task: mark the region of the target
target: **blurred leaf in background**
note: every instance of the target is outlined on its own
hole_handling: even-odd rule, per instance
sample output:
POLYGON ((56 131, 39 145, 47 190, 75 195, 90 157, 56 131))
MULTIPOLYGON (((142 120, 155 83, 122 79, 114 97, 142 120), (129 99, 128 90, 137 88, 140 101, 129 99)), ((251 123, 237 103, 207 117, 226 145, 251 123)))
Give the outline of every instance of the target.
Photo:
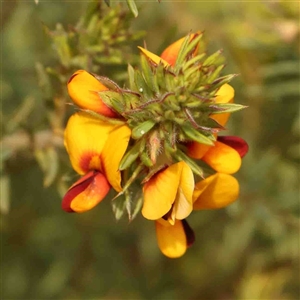
POLYGON ((2 2, 2 68, 1 207, 1 245, 2 249, 1 274, 1 298, 8 299, 274 299, 299 299, 299 155, 300 131, 299 108, 299 48, 299 3, 286 1, 254 2, 179 2, 155 1, 142 3, 136 2, 140 15, 135 19, 126 6, 110 1, 110 8, 97 1, 92 3, 76 2, 16 2, 2 2), (66 214, 60 209, 61 197, 72 174, 62 143, 62 134, 68 115, 74 110, 68 103, 65 83, 75 70, 82 68, 125 84, 127 64, 136 64, 138 51, 135 47, 143 34, 149 49, 157 53, 170 43, 191 30, 205 30, 211 52, 223 48, 227 61, 226 72, 241 74, 232 81, 239 102, 250 107, 234 117, 228 129, 230 133, 241 136, 249 141, 250 151, 238 175, 242 193, 238 202, 221 211, 204 211, 191 217, 190 222, 196 233, 197 242, 182 259, 172 260, 162 257, 157 248, 153 224, 138 217, 130 225, 122 219, 116 224, 110 203, 106 201, 94 210, 80 215, 66 214))

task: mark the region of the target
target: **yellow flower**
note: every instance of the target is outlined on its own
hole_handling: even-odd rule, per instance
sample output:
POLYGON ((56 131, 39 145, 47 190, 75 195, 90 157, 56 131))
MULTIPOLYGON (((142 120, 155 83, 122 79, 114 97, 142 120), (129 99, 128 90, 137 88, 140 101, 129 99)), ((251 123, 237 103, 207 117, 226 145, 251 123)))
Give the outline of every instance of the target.
POLYGON ((197 210, 206 209, 217 209, 222 208, 232 203, 238 198, 239 194, 239 184, 237 180, 232 176, 228 174, 218 173, 210 176, 205 179, 200 181, 195 185, 195 189, 193 194, 193 198, 194 204, 193 209, 197 210))
POLYGON ((144 202, 142 210, 142 213, 145 218, 151 220, 156 220, 163 217, 167 219, 170 224, 174 224, 176 219, 181 220, 187 217, 192 212, 193 206, 192 198, 194 187, 194 179, 192 171, 188 165, 185 162, 181 161, 170 166, 151 177, 149 181, 145 183, 143 188, 144 198, 144 202))
POLYGON ((103 103, 98 93, 99 92, 108 90, 109 89, 105 86, 91 74, 83 70, 77 70, 71 77, 68 82, 68 92, 70 96, 76 105, 77 104, 80 108, 91 110, 107 117, 113 117, 118 116, 113 110, 103 103))
POLYGON ((164 255, 170 258, 177 258, 182 256, 186 251, 188 247, 192 245, 195 239, 194 233, 188 224, 186 220, 178 220, 172 225, 168 222, 167 222, 162 219, 155 222, 157 240, 159 248, 164 255))
MULTIPOLYGON (((121 175, 119 169, 119 164, 126 150, 130 138, 131 130, 125 125, 113 125, 98 119, 86 113, 80 112, 71 116, 68 122, 65 132, 65 145, 73 167, 76 172, 81 175, 90 174, 90 171, 94 171, 93 176, 85 178, 84 182, 86 185, 86 178, 89 181, 93 178, 92 184, 99 188, 99 184, 106 185, 105 181, 117 191, 119 192, 122 190, 121 183, 121 175), (101 177, 104 176, 105 180, 101 177)), ((93 208, 92 204, 84 206, 84 201, 88 202, 87 197, 81 196, 81 200, 80 209, 75 209, 71 207, 73 211, 83 211, 93 208)), ((82 187, 82 179, 75 183, 75 187, 80 183, 82 187)), ((73 192, 74 186, 72 186, 68 192, 73 192)), ((92 193, 97 193, 94 187, 92 193)), ((94 200, 95 205, 98 204, 94 200)))

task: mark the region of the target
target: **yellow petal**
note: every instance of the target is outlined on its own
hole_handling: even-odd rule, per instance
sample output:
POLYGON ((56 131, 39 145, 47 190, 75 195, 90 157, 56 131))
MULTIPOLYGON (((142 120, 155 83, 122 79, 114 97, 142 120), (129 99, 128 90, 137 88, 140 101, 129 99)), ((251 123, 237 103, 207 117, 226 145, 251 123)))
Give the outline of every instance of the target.
POLYGON ((170 66, 169 65, 165 60, 153 53, 139 46, 138 47, 142 52, 147 57, 152 60, 155 64, 159 64, 160 62, 163 63, 164 67, 170 66))
POLYGON ((110 132, 113 130, 115 125, 108 124, 85 113, 80 112, 71 116, 67 124, 65 131, 65 145, 71 161, 72 166, 76 172, 82 175, 86 173, 90 170, 98 170, 102 171, 101 160, 100 156, 110 132))
MULTIPOLYGON (((232 103, 234 100, 234 90, 229 84, 225 84, 221 86, 221 87, 218 91, 215 98, 215 102, 218 103, 232 103)), ((223 114, 212 114, 210 117, 219 123, 220 125, 225 126, 229 118, 230 114, 231 113, 225 113, 223 114)))
POLYGON ((185 219, 192 211, 193 209, 193 200, 194 182, 194 178, 192 170, 190 168, 185 162, 182 161, 177 164, 181 167, 181 172, 179 186, 174 205, 173 210, 174 210, 175 218, 179 220, 185 219))
MULTIPOLYGON (((76 196, 72 200, 70 203, 70 209, 75 212, 79 213, 87 211, 91 209, 101 202, 106 196, 110 189, 110 185, 105 177, 102 173, 98 172, 93 176, 92 180, 88 186, 76 196)), ((73 185, 70 190, 74 189, 73 185)))
POLYGON ((103 150, 101 154, 101 158, 103 167, 103 171, 105 174, 108 180, 114 189, 119 192, 122 190, 121 183, 121 175, 119 169, 119 165, 122 158, 127 148, 131 133, 131 130, 125 125, 116 128, 110 132, 108 139, 107 139, 103 150))
POLYGON ((91 74, 83 70, 79 70, 74 73, 71 77, 68 82, 68 92, 74 103, 83 108, 91 110, 108 117, 115 117, 116 113, 103 103, 97 92, 108 90, 108 88, 101 83, 91 74))
POLYGON ((153 176, 149 181, 145 183, 143 188, 144 198, 144 202, 142 210, 142 213, 145 218, 151 220, 155 220, 160 218, 170 211, 171 207, 175 200, 179 184, 182 166, 181 168, 178 164, 174 164, 169 167, 153 176))
POLYGON ((239 193, 239 184, 237 180, 232 176, 227 174, 217 173, 201 181, 196 184, 194 194, 193 196, 194 200, 194 209, 215 209, 222 208, 230 204, 235 201, 238 197, 239 193))
MULTIPOLYGON (((165 60, 167 62, 172 66, 175 64, 179 51, 186 37, 183 37, 170 45, 165 49, 161 55, 161 58, 165 60)), ((191 34, 190 37, 190 41, 193 39, 196 34, 191 34)), ((198 50, 197 48, 195 52, 195 55, 198 50)))
POLYGON ((187 246, 187 241, 184 229, 181 221, 176 221, 174 225, 164 225, 157 221, 156 222, 156 232, 158 245, 162 253, 168 257, 173 258, 177 258, 181 256, 186 252, 187 246))
POLYGON ((236 150, 229 146, 225 144, 218 141, 216 141, 214 147, 210 147, 210 148, 202 158, 202 160, 212 167, 214 170, 221 173, 232 174, 238 171, 241 165, 241 158, 239 154, 236 150))

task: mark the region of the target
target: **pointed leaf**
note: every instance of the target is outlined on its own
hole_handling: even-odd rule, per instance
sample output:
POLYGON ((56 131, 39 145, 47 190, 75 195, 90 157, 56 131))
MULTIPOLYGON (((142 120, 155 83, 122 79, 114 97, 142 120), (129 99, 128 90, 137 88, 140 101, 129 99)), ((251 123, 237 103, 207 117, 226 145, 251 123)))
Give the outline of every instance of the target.
POLYGON ((132 134, 131 134, 133 139, 137 139, 141 138, 141 137, 152 129, 156 123, 152 120, 147 120, 134 128, 133 127, 132 134))
POLYGON ((182 125, 181 128, 183 132, 186 136, 189 139, 203 144, 210 145, 214 145, 213 140, 208 137, 204 135, 194 128, 188 125, 182 125))

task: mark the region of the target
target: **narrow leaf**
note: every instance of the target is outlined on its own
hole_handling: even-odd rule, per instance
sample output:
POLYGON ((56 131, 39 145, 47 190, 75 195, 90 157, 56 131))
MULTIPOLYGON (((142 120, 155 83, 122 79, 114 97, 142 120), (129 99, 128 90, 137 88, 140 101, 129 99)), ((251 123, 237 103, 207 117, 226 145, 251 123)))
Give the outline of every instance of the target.
POLYGON ((213 140, 210 138, 204 135, 197 130, 191 126, 187 125, 182 125, 181 128, 186 137, 191 140, 194 141, 204 144, 209 145, 214 145, 213 140))
POLYGON ((135 0, 126 0, 128 6, 130 10, 134 16, 135 17, 139 16, 138 15, 138 11, 137 7, 135 3, 135 0))

